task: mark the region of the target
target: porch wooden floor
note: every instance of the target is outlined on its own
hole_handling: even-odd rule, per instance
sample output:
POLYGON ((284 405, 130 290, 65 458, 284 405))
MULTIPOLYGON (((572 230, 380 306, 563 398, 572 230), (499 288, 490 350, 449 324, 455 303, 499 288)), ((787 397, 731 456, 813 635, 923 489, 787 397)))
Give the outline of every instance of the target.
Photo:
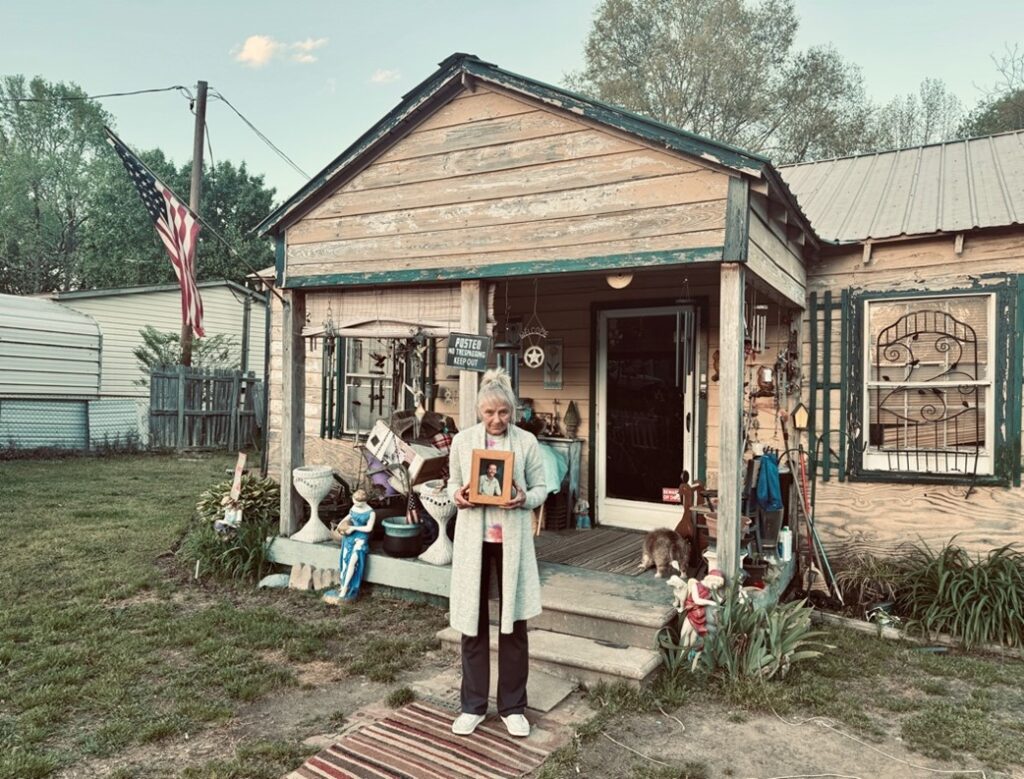
POLYGON ((578 530, 544 531, 534 539, 538 561, 562 564, 622 575, 638 576, 644 573, 638 568, 645 534, 642 532, 603 527, 599 527, 588 530, 578 530))

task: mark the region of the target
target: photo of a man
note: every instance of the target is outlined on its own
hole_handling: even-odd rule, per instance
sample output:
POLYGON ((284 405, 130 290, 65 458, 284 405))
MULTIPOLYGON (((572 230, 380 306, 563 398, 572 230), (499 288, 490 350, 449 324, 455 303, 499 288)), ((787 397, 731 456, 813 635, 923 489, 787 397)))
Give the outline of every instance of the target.
POLYGON ((502 480, 499 474, 499 467, 498 463, 491 461, 483 461, 484 468, 481 472, 479 484, 479 494, 486 496, 492 496, 497 497, 501 495, 502 484, 502 480))

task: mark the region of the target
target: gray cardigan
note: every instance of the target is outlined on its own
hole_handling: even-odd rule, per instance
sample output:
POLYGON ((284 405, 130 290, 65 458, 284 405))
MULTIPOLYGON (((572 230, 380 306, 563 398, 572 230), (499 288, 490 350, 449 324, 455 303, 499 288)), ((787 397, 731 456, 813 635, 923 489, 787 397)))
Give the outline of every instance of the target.
MULTIPOLYGON (((534 435, 511 424, 508 431, 510 450, 514 453, 513 473, 515 482, 526 489, 526 499, 523 508, 507 510, 491 506, 488 511, 502 511, 503 539, 502 562, 502 600, 506 607, 501 617, 500 631, 511 634, 514 621, 529 619, 541 613, 540 585, 532 532, 532 510, 542 505, 547 495, 540 447, 534 435)), ((479 611, 479 584, 481 575, 484 532, 484 510, 480 508, 459 509, 455 534, 450 591, 450 626, 464 635, 476 636, 479 611)), ((485 448, 485 429, 482 422, 455 435, 450 449, 448 493, 453 497, 468 481, 471 472, 472 450, 485 448)))

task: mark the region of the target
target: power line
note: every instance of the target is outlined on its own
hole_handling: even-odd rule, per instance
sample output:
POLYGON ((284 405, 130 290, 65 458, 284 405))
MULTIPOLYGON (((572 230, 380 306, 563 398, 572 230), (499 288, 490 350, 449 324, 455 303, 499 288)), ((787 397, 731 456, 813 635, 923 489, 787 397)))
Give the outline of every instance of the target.
POLYGON ((120 92, 83 96, 64 96, 40 98, 36 97, 0 97, 0 102, 57 102, 90 100, 114 97, 120 97, 171 91, 178 91, 191 100, 191 94, 187 88, 181 85, 175 85, 169 87, 120 92))
POLYGON ((211 90, 211 93, 214 98, 222 101, 237 114, 241 120, 267 145, 283 160, 308 181, 312 177, 304 171, 280 149, 267 138, 259 129, 225 98, 222 94, 215 90, 211 90))

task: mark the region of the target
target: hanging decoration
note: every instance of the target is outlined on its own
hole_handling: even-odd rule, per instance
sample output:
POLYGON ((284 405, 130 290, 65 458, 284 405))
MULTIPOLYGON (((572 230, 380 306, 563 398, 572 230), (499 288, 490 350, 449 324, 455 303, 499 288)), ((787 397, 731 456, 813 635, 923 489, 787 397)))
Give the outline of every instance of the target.
POLYGON ((533 310, 531 316, 524 324, 520 332, 521 343, 524 345, 523 362, 528 368, 535 369, 539 368, 545 363, 545 353, 541 343, 547 339, 548 331, 543 325, 537 313, 538 287, 538 280, 534 278, 534 291, 533 310))
POLYGON ((543 385, 545 389, 561 390, 563 386, 563 343, 562 339, 549 338, 544 346, 545 359, 543 369, 543 385))

